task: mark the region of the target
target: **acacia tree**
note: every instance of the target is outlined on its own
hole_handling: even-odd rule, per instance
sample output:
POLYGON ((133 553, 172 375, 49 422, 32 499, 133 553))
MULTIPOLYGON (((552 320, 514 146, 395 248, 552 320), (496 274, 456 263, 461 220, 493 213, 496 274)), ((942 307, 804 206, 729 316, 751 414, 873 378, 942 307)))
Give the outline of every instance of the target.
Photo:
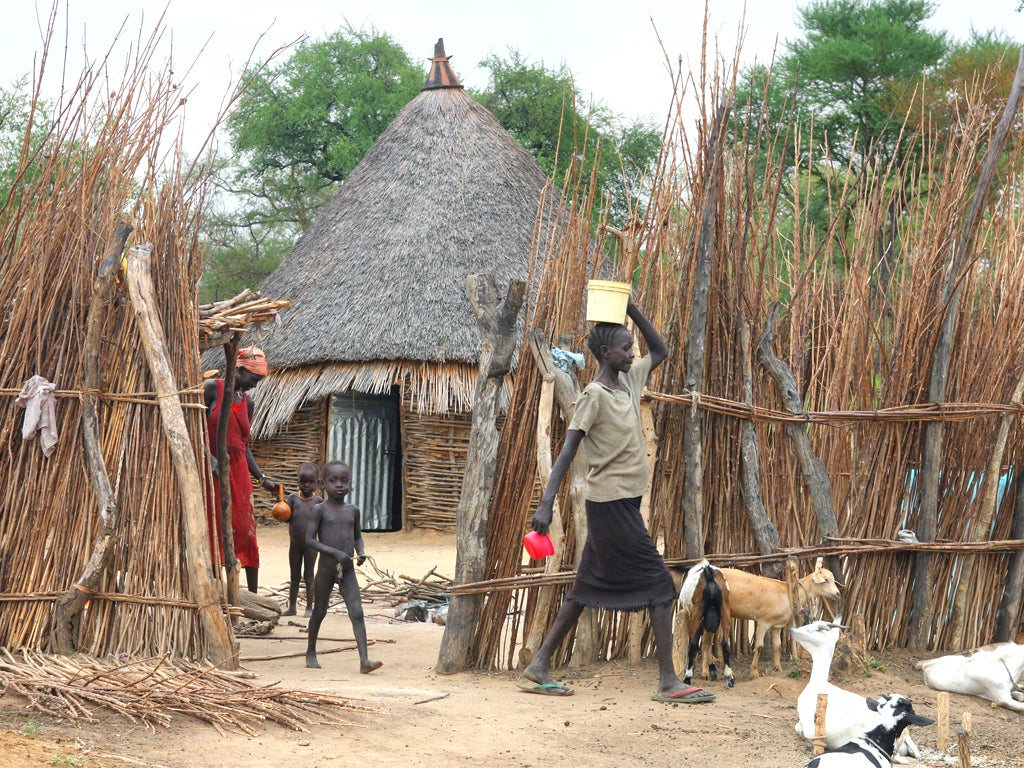
MULTIPOLYGON (((844 183, 871 184, 888 167, 901 165, 917 147, 915 133, 902 130, 906 106, 941 63, 950 46, 945 33, 929 31, 924 25, 935 9, 928 0, 814 0, 799 10, 799 24, 806 37, 787 42, 786 51, 771 71, 761 65, 745 72, 737 99, 738 108, 732 136, 747 142, 760 135, 760 163, 780 168, 785 178, 813 178, 809 198, 804 200, 808 217, 817 232, 843 239, 853 212, 827 193, 844 183)), ((895 251, 903 203, 911 188, 894 195, 887 228, 878 235, 879 288, 884 291, 898 255, 895 251)))

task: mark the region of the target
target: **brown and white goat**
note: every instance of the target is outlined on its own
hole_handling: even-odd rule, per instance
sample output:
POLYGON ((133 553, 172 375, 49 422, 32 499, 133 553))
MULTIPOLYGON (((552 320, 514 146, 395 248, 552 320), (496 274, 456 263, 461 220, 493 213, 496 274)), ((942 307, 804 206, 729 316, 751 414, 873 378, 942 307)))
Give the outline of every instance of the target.
MULTIPOLYGON (((764 577, 737 569, 723 568, 722 572, 729 584, 731 613, 733 618, 755 621, 754 646, 750 674, 753 679, 759 676, 758 666, 766 632, 771 628, 774 647, 774 670, 781 670, 781 628, 805 623, 796 619, 796 611, 791 601, 788 586, 784 581, 764 577)), ((840 597, 839 589, 831 571, 822 566, 820 557, 813 572, 797 580, 798 599, 805 599, 812 603, 815 599, 836 600, 840 597)))

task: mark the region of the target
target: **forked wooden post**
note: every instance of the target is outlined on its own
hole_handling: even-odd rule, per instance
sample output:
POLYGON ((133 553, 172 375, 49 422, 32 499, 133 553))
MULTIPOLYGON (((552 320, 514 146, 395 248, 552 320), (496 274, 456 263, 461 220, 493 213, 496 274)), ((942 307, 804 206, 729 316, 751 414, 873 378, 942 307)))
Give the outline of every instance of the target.
MULTIPOLYGON (((466 280, 467 294, 476 316, 482 349, 473 406, 472 423, 466 465, 456 518, 456 585, 482 580, 485 574, 487 547, 487 521, 494 482, 494 471, 499 439, 496 423, 500 390, 505 376, 510 370, 516 342, 516 320, 525 292, 525 282, 513 279, 509 281, 507 293, 502 295, 494 275, 469 275, 466 280)), ((483 602, 483 594, 455 595, 451 603, 435 670, 443 675, 466 670, 471 664, 473 642, 483 602)))
POLYGON ((135 246, 129 252, 127 275, 130 295, 138 321, 139 331, 157 395, 163 431, 171 455, 181 500, 187 564, 209 660, 223 669, 238 669, 238 658, 231 629, 221 605, 222 599, 219 586, 214 579, 203 485, 178 393, 179 389, 169 363, 162 323, 155 305, 151 272, 151 246, 135 246))
POLYGON ((828 695, 820 692, 817 696, 816 707, 814 719, 814 728, 813 749, 812 754, 816 756, 824 753, 826 749, 825 726, 825 720, 828 695))

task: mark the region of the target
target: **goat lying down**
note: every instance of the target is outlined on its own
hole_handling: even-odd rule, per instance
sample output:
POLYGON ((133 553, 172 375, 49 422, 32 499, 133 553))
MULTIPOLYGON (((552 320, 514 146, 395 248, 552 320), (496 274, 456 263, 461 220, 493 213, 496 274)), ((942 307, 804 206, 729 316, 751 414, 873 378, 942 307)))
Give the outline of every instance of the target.
POLYGON ((1024 689, 1021 685, 1021 677, 1024 672, 1024 645, 1008 642, 984 646, 962 655, 949 655, 916 663, 915 667, 923 671, 925 682, 928 687, 938 690, 980 697, 1003 707, 1019 712, 1024 712, 1024 689))
MULTIPOLYGON (((797 704, 798 721, 795 726, 797 733, 810 741, 815 737, 814 720, 818 694, 828 694, 825 715, 825 743, 827 748, 835 749, 862 736, 884 723, 879 710, 880 699, 873 699, 836 686, 828 680, 833 654, 840 635, 840 624, 818 621, 801 627, 790 627, 791 636, 812 656, 812 666, 808 683, 798 697, 797 704)), ((919 757, 920 752, 908 733, 901 745, 901 753, 919 757)))
POLYGON ((909 725, 929 725, 935 723, 931 719, 915 713, 909 700, 897 694, 890 694, 868 702, 878 717, 879 723, 868 732, 814 758, 807 764, 806 768, 891 768, 896 741, 909 725))

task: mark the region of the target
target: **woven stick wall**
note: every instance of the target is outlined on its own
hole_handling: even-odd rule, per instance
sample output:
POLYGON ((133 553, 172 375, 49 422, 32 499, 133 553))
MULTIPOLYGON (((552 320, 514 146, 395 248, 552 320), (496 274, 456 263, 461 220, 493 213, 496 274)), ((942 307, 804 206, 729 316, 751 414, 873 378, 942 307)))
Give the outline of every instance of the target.
MULTIPOLYGON (((47 649, 55 595, 69 588, 87 565, 98 527, 97 503, 86 466, 81 434, 83 363, 87 314, 101 256, 110 245, 118 221, 129 212, 134 228, 130 241, 152 243, 156 300, 200 467, 205 465, 204 413, 199 372, 196 289, 201 269, 196 227, 206 190, 203 169, 185 166, 177 146, 167 149, 160 140, 184 101, 168 65, 154 66, 155 35, 134 52, 121 73, 89 68, 71 88, 51 131, 40 116, 34 133, 26 138, 18 176, 0 211, 0 418, 0 474, 8 485, 0 500, 0 647, 47 649), (25 411, 14 402, 23 384, 37 374, 55 384, 58 445, 50 457, 42 455, 39 439, 22 440, 21 427, 25 411), (104 94, 100 103, 88 94, 104 94)), ((131 306, 120 286, 104 312, 99 368, 104 378, 98 397, 102 454, 114 489, 118 516, 116 551, 100 585, 83 612, 75 640, 79 649, 99 656, 114 653, 207 657, 186 570, 179 496, 131 306)))
MULTIPOLYGON (((1013 469, 1020 456, 1018 384, 1024 371, 1024 257, 1019 251, 1021 152, 1008 151, 978 239, 979 249, 964 272, 947 398, 963 408, 917 408, 870 416, 879 409, 925 404, 933 349, 943 318, 940 293, 943 274, 958 239, 996 116, 989 109, 964 109, 964 119, 950 130, 923 135, 903 166, 890 167, 869 185, 838 175, 831 199, 844 202, 850 214, 821 233, 805 204, 810 175, 782 178, 777 167, 757 165, 757 152, 732 149, 718 172, 707 166, 712 121, 732 87, 717 68, 689 78, 677 72, 678 88, 643 224, 631 228, 637 248, 622 252, 621 273, 635 275, 640 300, 674 350, 650 386, 667 396, 656 407, 660 446, 652 493, 652 531, 671 560, 682 556, 682 407, 698 407, 702 414, 704 550, 720 563, 756 550, 739 483, 739 429, 744 412, 741 328, 748 322, 754 345, 764 331, 774 302, 784 301, 773 349, 795 374, 806 411, 826 413, 806 423, 813 448, 825 464, 842 539, 893 539, 898 528, 915 528, 919 505, 915 481, 920 466, 922 421, 946 418, 938 540, 993 542, 977 554, 954 549, 936 554, 932 599, 936 608, 929 643, 934 648, 966 648, 990 641, 1011 550, 997 542, 1009 536, 1013 506, 1013 469), (684 368, 690 293, 705 201, 708 189, 717 189, 704 384, 701 394, 732 405, 729 409, 703 408, 685 391, 684 368), (894 210, 901 212, 895 264, 886 283, 879 282, 878 239, 894 210), (697 82, 695 136, 679 109, 687 82, 697 82), (1012 420, 1004 454, 993 454, 1003 414, 1012 420), (982 477, 1003 477, 1004 496, 985 495, 982 477), (955 600, 958 588, 968 595, 957 633, 955 600), (927 194, 896 196, 927 179, 927 194)), ((494 579, 522 572, 520 538, 535 507, 532 431, 538 391, 517 392, 504 437, 489 538, 494 579)), ((848 586, 843 612, 864 617, 870 647, 898 645, 907 641, 910 585, 917 575, 910 553, 858 554, 856 546, 843 557, 848 586)), ((820 531, 784 423, 755 416, 763 500, 785 549, 820 545, 820 531)), ((531 615, 532 595, 513 581, 491 591, 478 635, 478 665, 514 668, 520 628, 550 618, 531 615)), ((567 297, 582 286, 581 258, 553 260, 543 280, 568 289, 541 295, 535 323, 551 336, 569 328, 582 337, 582 325, 559 325, 567 297)), ((754 362, 753 404, 764 410, 785 411, 774 384, 754 362)), ((608 659, 622 654, 629 620, 605 618, 601 654, 608 659)), ((792 140, 784 134, 751 138, 751 144, 792 140)), ((571 658, 571 642, 559 659, 571 658)))

